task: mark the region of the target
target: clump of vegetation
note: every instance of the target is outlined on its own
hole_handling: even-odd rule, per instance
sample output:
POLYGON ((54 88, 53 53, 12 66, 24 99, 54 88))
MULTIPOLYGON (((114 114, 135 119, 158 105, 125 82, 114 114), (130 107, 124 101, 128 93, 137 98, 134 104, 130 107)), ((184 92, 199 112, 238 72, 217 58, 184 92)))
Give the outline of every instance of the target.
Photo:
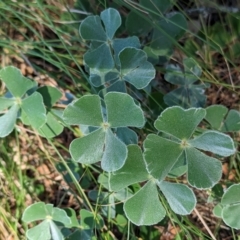
MULTIPOLYGON (((31 240, 88 239, 154 239, 165 238, 159 227, 169 225, 174 229, 174 239, 188 238, 215 239, 222 234, 217 224, 210 229, 196 207, 200 193, 208 195, 207 203, 211 204, 213 215, 233 230, 229 233, 234 237, 240 227, 238 222, 239 206, 238 135, 240 128, 240 114, 238 109, 229 109, 214 98, 211 103, 211 92, 217 87, 226 88, 230 94, 237 96, 237 84, 231 75, 228 85, 214 72, 219 63, 212 62, 214 53, 226 64, 228 74, 236 64, 228 53, 224 54, 220 45, 209 33, 216 28, 203 22, 197 33, 190 32, 187 22, 194 22, 189 17, 191 10, 188 6, 183 7, 181 2, 140 0, 137 4, 120 1, 106 4, 84 1, 75 4, 31 2, 25 6, 21 2, 1 3, 3 26, 10 26, 14 33, 0 33, 3 37, 1 47, 6 54, 2 55, 2 66, 0 70, 1 90, 0 102, 1 172, 13 195, 12 206, 5 202, 1 217, 5 231, 0 232, 4 239, 11 234, 16 240, 24 236, 31 240), (201 230, 198 222, 194 223, 189 218, 196 213, 205 229, 201 230), (13 66, 20 57, 30 66, 30 70, 21 63, 19 69, 13 66), (207 67, 203 50, 209 47, 208 52, 211 68, 207 67), (43 79, 41 73, 46 73, 51 78, 43 79), (11 178, 19 184, 11 184, 11 178), (65 193, 57 198, 61 190, 65 193), (15 194, 22 188, 21 195, 15 194), (24 30, 19 32, 19 26, 24 30)), ((234 14, 230 13, 233 32, 238 36, 234 14)))

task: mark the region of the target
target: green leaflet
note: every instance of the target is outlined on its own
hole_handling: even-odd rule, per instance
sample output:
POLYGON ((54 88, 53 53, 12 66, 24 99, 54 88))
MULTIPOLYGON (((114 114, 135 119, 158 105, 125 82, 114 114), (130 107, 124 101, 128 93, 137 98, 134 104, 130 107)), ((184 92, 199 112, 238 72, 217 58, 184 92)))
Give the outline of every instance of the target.
POLYGON ((68 124, 71 125, 75 125, 80 124, 99 127, 102 124, 103 120, 102 112, 101 107, 101 101, 99 97, 95 95, 86 95, 74 101, 70 104, 67 107, 64 111, 63 116, 64 121, 68 124))
POLYGON ((37 92, 39 92, 43 97, 44 105, 49 108, 53 107, 54 104, 61 98, 62 94, 57 88, 49 86, 44 86, 39 88, 38 87, 37 92))
POLYGON ((140 90, 146 87, 155 76, 155 70, 151 63, 147 61, 147 56, 144 51, 140 50, 140 43, 138 38, 134 36, 123 39, 114 39, 115 32, 121 26, 121 18, 118 11, 112 8, 110 8, 101 12, 100 16, 90 16, 83 20, 80 27, 80 34, 82 38, 91 42, 91 47, 84 56, 84 61, 89 68, 90 76, 90 83, 95 87, 103 86, 107 88, 102 90, 102 92, 118 91, 122 92, 126 92, 126 89, 124 81, 126 81, 133 85, 140 90))
POLYGON ((158 136, 153 134, 149 134, 144 142, 144 158, 146 162, 148 172, 155 178, 159 180, 159 181, 164 179, 168 174, 176 162, 177 162, 178 158, 182 152, 180 145, 174 142, 164 138, 158 136))
POLYGON ((204 117, 206 113, 204 109, 200 108, 191 108, 187 110, 184 110, 180 107, 175 106, 175 107, 168 108, 162 112, 162 113, 155 122, 155 126, 157 130, 170 134, 180 139, 186 139, 190 138, 193 133, 198 125, 202 120, 204 117))
POLYGON ((105 139, 105 134, 104 132, 101 128, 97 130, 84 137, 76 139, 71 142, 70 148, 70 152, 73 159, 78 162, 86 164, 91 164, 97 162, 101 160, 103 154, 103 150, 105 139))
POLYGON ((210 157, 206 155, 194 148, 190 147, 185 149, 186 153, 186 157, 188 166, 188 170, 187 174, 188 182, 193 186, 200 189, 205 189, 213 187, 221 178, 222 172, 222 166, 220 161, 214 158, 210 157))
POLYGON ((105 101, 107 112, 107 120, 111 127, 123 127, 132 126, 140 128, 144 126, 145 121, 144 117, 143 112, 140 107, 136 105, 133 99, 133 98, 126 94, 122 93, 117 93, 111 92, 105 95, 105 101))
POLYGON ((8 108, 13 105, 16 101, 14 98, 10 98, 0 97, 0 111, 6 110, 8 108))
POLYGON ((5 137, 11 133, 13 131, 17 117, 19 109, 19 106, 15 104, 4 114, 4 115, 0 117, 0 136, 1 138, 5 137))
POLYGON ((231 227, 236 229, 240 229, 239 217, 240 205, 240 184, 235 184, 231 186, 230 186, 224 194, 221 201, 222 211, 222 217, 225 223, 231 227))
POLYGON ((185 215, 190 214, 195 207, 196 203, 196 198, 193 191, 188 187, 182 184, 174 183, 163 181, 158 183, 158 185, 160 189, 164 195, 173 211, 178 214, 185 215))
MULTIPOLYGON (((130 96, 123 93, 112 92, 105 95, 106 114, 104 110, 106 122, 103 119, 102 114, 103 110, 100 97, 95 95, 85 96, 75 101, 66 108, 63 114, 65 122, 72 124, 88 124, 92 127, 99 126, 99 129, 82 138, 76 139, 70 144, 70 152, 74 160, 86 164, 91 164, 100 161, 103 169, 108 172, 116 171, 124 165, 127 157, 127 147, 120 139, 113 134, 111 128, 125 127, 129 126, 138 127, 142 127, 145 122, 143 112, 140 107, 138 107, 130 96)), ((126 130, 121 132, 127 134, 131 133, 131 130, 126 130)), ((122 134, 121 138, 125 138, 122 134)))
POLYGON ((110 174, 110 178, 109 181, 110 185, 110 189, 114 191, 118 191, 134 183, 141 182, 147 180, 149 175, 146 169, 146 166, 142 156, 141 149, 136 145, 129 145, 128 148, 128 154, 127 159, 123 167, 117 171, 110 174))
POLYGON ((29 124, 30 124, 36 129, 37 129, 43 126, 46 122, 47 121, 46 110, 43 103, 43 99, 41 94, 37 92, 34 93, 28 97, 22 100, 21 108, 28 120, 29 124))
POLYGON ((36 221, 43 220, 41 223, 32 228, 28 230, 26 234, 28 238, 28 239, 35 240, 41 239, 46 240, 51 240, 49 239, 57 240, 64 239, 63 235, 58 227, 54 222, 55 221, 59 222, 67 226, 72 223, 70 218, 69 218, 64 210, 55 207, 54 208, 52 204, 46 204, 42 202, 38 202, 34 204, 33 204, 26 208, 23 214, 22 219, 24 222, 29 223, 36 221))
POLYGON ((106 10, 102 12, 101 12, 100 16, 104 24, 106 33, 108 38, 108 39, 112 39, 116 31, 120 26, 122 21, 121 22, 121 17, 118 11, 112 8, 110 8, 106 10))
POLYGON ((154 182, 150 181, 143 186, 137 193, 126 201, 124 205, 124 211, 126 215, 131 221, 132 222, 137 225, 152 225, 157 223, 163 219, 165 215, 165 210, 159 200, 157 188, 154 182))
POLYGON ((106 130, 105 147, 105 148, 102 159, 101 165, 104 171, 111 172, 121 168, 124 164, 126 160, 127 156, 127 150, 126 145, 113 134, 112 130, 108 129, 106 130))
POLYGON ((213 105, 206 108, 207 114, 205 118, 210 124, 212 128, 224 132, 236 132, 240 130, 240 112, 236 110, 232 109, 229 111, 229 113, 227 108, 221 105, 213 105))
POLYGON ((46 138, 52 138, 62 133, 63 129, 63 125, 58 122, 55 116, 52 112, 48 112, 47 115, 46 123, 44 125, 37 129, 38 133, 42 136, 46 138))
POLYGON ((235 149, 233 141, 229 136, 215 131, 207 131, 205 132, 199 136, 189 141, 190 145, 194 147, 205 151, 209 151, 219 155, 222 156, 226 157, 234 154, 236 150, 235 149))
POLYGON ((11 67, 6 67, 0 70, 0 78, 6 85, 6 86, 11 93, 14 97, 22 97, 27 91, 28 90, 36 86, 36 82, 34 82, 25 77, 21 74, 20 70, 14 67, 10 66, 11 67))
POLYGON ((151 50, 155 55, 160 56, 165 56, 169 57, 172 53, 173 47, 175 43, 176 45, 176 41, 184 32, 186 28, 187 30, 187 22, 184 16, 180 13, 175 13, 174 15, 166 17, 159 19, 158 25, 155 25, 155 26, 150 46, 151 50))

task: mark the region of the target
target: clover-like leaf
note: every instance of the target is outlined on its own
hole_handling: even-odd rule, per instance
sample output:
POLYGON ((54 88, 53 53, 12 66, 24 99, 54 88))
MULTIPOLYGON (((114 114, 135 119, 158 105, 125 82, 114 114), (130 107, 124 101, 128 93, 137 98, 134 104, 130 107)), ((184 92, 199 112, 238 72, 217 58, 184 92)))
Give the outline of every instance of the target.
POLYGON ((13 131, 18 114, 19 108, 20 107, 16 104, 15 104, 2 116, 0 116, 0 138, 6 137, 8 135, 13 131))
POLYGON ((240 184, 235 184, 231 186, 230 186, 224 194, 221 201, 222 211, 222 217, 224 222, 231 227, 236 229, 240 229, 239 215, 240 209, 240 184))
POLYGON ((165 210, 159 200, 157 187, 155 183, 152 181, 148 181, 137 193, 126 201, 124 205, 124 211, 128 219, 135 224, 139 226, 140 225, 152 225, 157 223, 163 219, 165 215, 165 210))
POLYGON ((52 219, 53 221, 57 221, 67 225, 68 224, 70 224, 70 218, 69 218, 64 210, 55 207, 54 208, 52 204, 46 204, 42 202, 39 202, 35 203, 26 208, 23 214, 22 219, 24 222, 29 223, 40 220, 49 219, 49 220, 52 219))
POLYGON ((115 171, 121 168, 126 160, 127 156, 127 146, 112 132, 111 127, 114 128, 132 126, 141 128, 145 122, 143 113, 140 107, 135 104, 133 99, 128 94, 112 92, 105 95, 106 117, 103 118, 103 109, 101 106, 101 100, 99 96, 85 96, 75 101, 66 108, 63 115, 65 122, 69 124, 85 124, 99 128, 86 136, 75 140, 70 144, 70 152, 74 160, 86 164, 91 164, 102 160, 102 168, 106 171, 110 172, 115 171), (123 119, 122 116, 126 116, 123 119))
POLYGON ((92 48, 84 56, 84 61, 90 68, 97 69, 104 72, 111 70, 114 66, 114 58, 111 52, 111 42, 116 30, 120 27, 121 23, 121 18, 119 12, 112 8, 110 8, 103 11, 100 16, 90 16, 83 20, 80 26, 80 34, 83 39, 93 41, 92 48))
POLYGON ((87 40, 96 41, 100 41, 104 42, 108 39, 112 39, 117 29, 120 27, 121 23, 121 19, 120 15, 118 11, 112 8, 110 8, 103 11, 100 16, 90 16, 83 20, 80 26, 80 34, 83 39, 87 40), (104 25, 104 27, 103 28, 102 21, 104 25))
MULTIPOLYGON (((138 38, 134 36, 123 39, 113 39, 116 31, 121 25, 121 17, 118 11, 112 8, 109 8, 101 12, 100 16, 90 16, 83 20, 80 26, 80 33, 81 37, 85 40, 91 41, 91 47, 90 51, 83 57, 88 66, 92 68, 98 68, 91 64, 87 64, 94 60, 94 55, 98 58, 95 61, 96 65, 99 60, 99 65, 102 60, 107 61, 106 56, 107 57, 113 48, 115 57, 117 57, 120 51, 127 47, 135 47, 140 48, 140 43, 138 38), (89 53, 95 50, 97 50, 93 56, 89 53), (102 51, 98 50, 98 48, 101 48, 102 51), (95 55, 100 52, 100 55, 95 55)), ((105 66, 109 66, 114 63, 112 54, 107 60, 112 63, 105 66)))
POLYGON ((180 36, 184 33, 187 28, 187 22, 184 16, 180 13, 175 13, 177 14, 171 15, 161 19, 158 24, 157 27, 154 28, 153 35, 150 46, 151 49, 154 54, 160 56, 169 56, 172 52, 173 47, 179 37, 180 36))
POLYGON ((167 200, 171 208, 174 212, 178 214, 185 215, 190 214, 194 208, 196 204, 196 198, 193 192, 190 188, 185 185, 181 184, 163 181, 158 183, 158 185, 163 194, 167 200))
POLYGON ((6 85, 6 86, 10 92, 14 97, 21 97, 30 89, 36 86, 36 82, 30 80, 22 75, 19 69, 15 68, 16 67, 8 66, 10 67, 6 67, 0 70, 0 78, 6 85))
POLYGON ((143 159, 142 152, 141 154, 141 149, 136 145, 128 145, 128 154, 127 159, 125 163, 122 168, 115 172, 111 173, 109 181, 111 190, 116 191, 118 191, 134 183, 141 182, 147 180, 149 175, 146 169, 146 165, 143 159))
POLYGON ((42 202, 38 202, 38 203, 33 204, 26 208, 23 214, 22 219, 25 223, 30 223, 35 221, 44 220, 44 221, 33 228, 29 230, 28 230, 26 234, 28 238, 32 240, 36 240, 40 239, 47 240, 53 239, 54 240, 64 239, 62 234, 57 226, 54 221, 60 222, 66 226, 67 226, 71 223, 71 219, 69 218, 64 210, 55 207, 54 208, 52 204, 46 204, 42 202), (43 230, 44 232, 46 234, 43 234, 43 230))
MULTIPOLYGON (((37 130, 39 134, 47 138, 51 138, 61 133, 64 127, 58 122, 58 118, 50 112, 50 108, 59 100, 61 96, 61 92, 55 88, 50 86, 45 86, 37 89, 37 83, 30 80, 22 76, 21 71, 14 67, 8 67, 3 69, 2 69, 0 74, 7 87, 10 92, 11 98, 1 97, 0 100, 0 110, 7 110, 10 106, 14 104, 19 106, 20 110, 18 114, 24 124, 30 125, 37 130), (45 111, 47 106, 49 112, 45 111)), ((5 126, 4 132, 9 134, 12 130, 16 121, 17 116, 16 113, 8 123, 9 126, 5 126)), ((11 115, 12 112, 11 110, 8 114, 2 118, 4 120, 9 113, 11 115)), ((1 125, 4 127, 4 124, 1 125)))
POLYGON ((170 106, 179 105, 185 108, 194 107, 204 107, 206 101, 206 97, 203 90, 209 86, 206 84, 194 84, 198 81, 202 71, 198 64, 191 58, 187 58, 183 60, 184 70, 183 72, 179 66, 169 65, 167 67, 167 72, 165 75, 165 80, 173 84, 178 85, 178 88, 169 93, 164 96, 164 100, 166 104, 170 106))
POLYGON ((184 157, 184 162, 186 161, 188 181, 193 186, 200 189, 213 187, 221 178, 221 163, 217 159, 208 156, 198 150, 199 149, 212 152, 222 156, 228 156, 235 153, 235 148, 232 140, 229 136, 213 131, 207 131, 195 138, 191 139, 191 138, 197 126, 205 116, 205 110, 200 108, 193 108, 185 110, 177 106, 168 108, 162 112, 162 113, 155 122, 155 127, 163 134, 159 136, 152 134, 148 135, 144 143, 144 157, 147 164, 147 169, 151 175, 161 181, 169 174, 170 174, 180 158, 184 157))
POLYGON ((210 123, 211 127, 217 130, 224 132, 231 132, 240 131, 240 112, 236 110, 232 109, 231 109, 228 113, 228 109, 224 106, 220 105, 213 105, 206 108, 207 113, 205 119, 210 123))

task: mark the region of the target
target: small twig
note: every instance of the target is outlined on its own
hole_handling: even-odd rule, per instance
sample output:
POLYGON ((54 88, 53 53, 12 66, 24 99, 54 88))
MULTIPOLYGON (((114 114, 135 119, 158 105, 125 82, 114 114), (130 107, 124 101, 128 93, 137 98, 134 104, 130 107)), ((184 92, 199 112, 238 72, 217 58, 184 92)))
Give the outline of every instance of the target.
POLYGON ((216 239, 212 232, 209 228, 208 226, 200 214, 196 208, 195 207, 194 211, 204 226, 208 233, 212 238, 213 240, 217 240, 216 239))

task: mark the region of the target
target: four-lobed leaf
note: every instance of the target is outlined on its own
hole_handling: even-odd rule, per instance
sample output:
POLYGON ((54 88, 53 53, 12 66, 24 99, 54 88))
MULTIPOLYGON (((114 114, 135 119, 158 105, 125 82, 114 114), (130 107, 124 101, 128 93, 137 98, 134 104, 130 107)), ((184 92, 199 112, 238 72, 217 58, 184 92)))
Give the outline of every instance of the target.
POLYGON ((206 97, 203 90, 209 86, 206 84, 196 84, 200 77, 202 72, 200 66, 191 58, 187 58, 183 60, 184 71, 178 65, 176 66, 171 64, 167 66, 167 72, 165 75, 165 80, 173 84, 178 85, 178 88, 165 95, 164 98, 165 103, 169 106, 179 105, 185 108, 196 107, 204 107, 206 102, 206 97))
POLYGON ((117 171, 110 174, 109 181, 110 190, 115 191, 119 191, 134 183, 148 181, 139 191, 127 199, 124 204, 124 211, 129 220, 138 225, 151 225, 160 221, 165 215, 165 210, 157 195, 159 194, 158 189, 162 192, 174 212, 183 215, 189 214, 193 209, 195 207, 196 201, 195 195, 191 189, 181 184, 170 183, 156 180, 147 169, 147 167, 142 155, 141 149, 136 145, 128 145, 128 157, 123 167, 117 171))
POLYGON ((103 112, 103 109, 100 97, 95 95, 85 96, 75 101, 66 108, 63 115, 64 120, 68 124, 83 124, 96 127, 98 128, 86 136, 74 140, 70 146, 70 152, 74 160, 86 164, 91 164, 100 161, 103 169, 109 172, 116 171, 122 167, 127 157, 127 147, 113 132, 111 128, 135 127, 142 128, 145 122, 143 113, 140 107, 136 105, 132 97, 124 93, 110 92, 104 96, 106 116, 103 112))
POLYGON ((140 4, 148 14, 146 15, 136 9, 132 10, 128 15, 126 21, 126 27, 128 31, 132 34, 141 34, 146 35, 151 32, 152 39, 151 40, 148 48, 155 59, 156 57, 156 63, 159 62, 158 56, 169 57, 173 50, 173 46, 182 35, 187 28, 187 22, 185 18, 182 14, 178 13, 172 14, 166 14, 167 10, 171 8, 172 2, 168 0, 159 1, 157 0, 150 1, 146 0, 141 0, 140 4))
POLYGON ((63 129, 63 127, 52 112, 50 112, 50 108, 60 99, 61 95, 60 91, 55 88, 49 86, 45 86, 37 89, 37 83, 26 78, 21 74, 20 70, 14 67, 6 67, 0 70, 0 78, 5 84, 10 93, 10 98, 4 97, 0 97, 0 111, 4 111, 5 114, 0 117, 0 137, 4 137, 10 134, 14 128, 17 118, 20 117, 23 123, 27 125, 31 125, 35 129, 37 130, 39 134, 47 138, 53 137, 61 133, 63 129), (47 113, 46 107, 49 109, 47 113))
POLYGON ((166 177, 177 162, 180 156, 184 154, 187 166, 187 176, 189 184, 197 188, 204 189, 213 187, 221 178, 221 165, 220 161, 201 152, 198 149, 209 151, 224 157, 229 156, 235 153, 234 143, 230 137, 224 134, 213 131, 207 131, 193 139, 192 136, 198 125, 203 119, 206 113, 204 109, 196 108, 192 108, 185 110, 180 107, 173 107, 165 109, 155 122, 155 128, 166 135, 159 135, 149 134, 144 142, 144 157, 147 164, 147 168, 150 174, 151 174, 160 181, 166 177))
POLYGON ((113 91, 126 92, 125 80, 139 89, 146 87, 155 76, 155 70, 151 63, 147 61, 147 56, 145 52, 139 49, 140 47, 140 43, 138 38, 134 36, 123 39, 114 38, 115 33, 121 24, 121 18, 118 11, 112 8, 110 8, 101 12, 100 16, 90 16, 83 20, 80 27, 80 34, 83 39, 87 41, 91 41, 91 47, 84 56, 84 60, 89 69, 90 75, 89 82, 95 87, 108 86, 105 90, 108 92, 113 91))
POLYGON ((114 61, 114 57, 112 54, 112 49, 114 44, 114 40, 113 38, 116 31, 121 25, 121 17, 118 11, 112 8, 109 8, 101 12, 100 16, 90 16, 84 19, 81 24, 79 29, 80 35, 85 41, 92 41, 91 48, 84 56, 84 60, 87 65, 92 69, 97 69, 101 72, 107 72, 114 68, 115 63, 114 61))
POLYGON ((28 230, 27 231, 26 236, 31 240, 36 240, 40 239, 47 240, 53 239, 54 240, 61 240, 65 239, 59 228, 56 224, 56 222, 59 222, 66 226, 70 225, 71 224, 71 220, 67 215, 67 213, 63 210, 55 207, 54 208, 52 204, 46 204, 42 202, 38 202, 33 204, 26 208, 21 219, 25 222, 29 224, 29 223, 42 220, 42 222, 34 227, 28 230))

